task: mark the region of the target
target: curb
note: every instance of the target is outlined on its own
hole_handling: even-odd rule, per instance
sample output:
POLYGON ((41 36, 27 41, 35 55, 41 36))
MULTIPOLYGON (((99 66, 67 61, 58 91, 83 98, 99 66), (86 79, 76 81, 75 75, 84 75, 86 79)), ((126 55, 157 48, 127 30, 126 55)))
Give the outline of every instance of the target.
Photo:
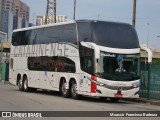
POLYGON ((10 85, 12 84, 8 81, 2 81, 4 80, 0 81, 0 85, 2 85, 6 84, 10 85))
POLYGON ((152 99, 148 100, 147 98, 137 98, 135 99, 122 99, 124 100, 133 102, 144 103, 153 105, 157 105, 160 106, 160 100, 156 100, 152 99))

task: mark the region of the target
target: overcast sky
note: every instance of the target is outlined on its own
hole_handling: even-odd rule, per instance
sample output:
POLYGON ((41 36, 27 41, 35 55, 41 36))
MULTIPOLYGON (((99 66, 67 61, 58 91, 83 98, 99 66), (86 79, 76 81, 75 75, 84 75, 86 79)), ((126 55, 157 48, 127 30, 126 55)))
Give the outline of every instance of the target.
MULTIPOLYGON (((109 21, 123 22, 132 23, 133 0, 77 0, 76 20, 77 19, 97 19, 109 21)), ((152 47, 160 48, 160 37, 157 37, 157 35, 160 35, 160 0, 137 0, 137 11, 136 28, 140 42, 146 44, 148 39, 149 46, 152 47), (148 34, 149 31, 149 36, 148 34)), ((44 15, 46 11, 46 8, 47 0, 21 0, 24 2, 30 7, 30 22, 36 21, 35 16, 33 20, 33 16, 40 15, 44 15)), ((70 21, 73 19, 73 8, 74 0, 57 0, 57 14, 60 15, 66 15, 70 21)))

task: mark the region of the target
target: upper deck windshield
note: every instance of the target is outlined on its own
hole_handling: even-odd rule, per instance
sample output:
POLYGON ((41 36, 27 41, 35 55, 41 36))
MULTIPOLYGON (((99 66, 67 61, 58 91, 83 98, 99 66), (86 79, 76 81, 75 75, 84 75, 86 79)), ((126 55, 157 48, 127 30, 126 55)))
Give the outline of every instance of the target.
POLYGON ((137 34, 135 30, 132 26, 128 24, 118 23, 111 22, 95 21, 96 22, 91 22, 92 40, 94 42, 98 45, 114 48, 121 48, 126 49, 139 48, 139 44, 137 34))
POLYGON ((99 59, 97 67, 96 66, 97 74, 96 72, 97 77, 98 77, 110 80, 117 81, 131 81, 139 79, 139 69, 140 55, 138 54, 126 55, 118 54, 114 54, 108 53, 101 51, 100 54, 100 59, 99 59))

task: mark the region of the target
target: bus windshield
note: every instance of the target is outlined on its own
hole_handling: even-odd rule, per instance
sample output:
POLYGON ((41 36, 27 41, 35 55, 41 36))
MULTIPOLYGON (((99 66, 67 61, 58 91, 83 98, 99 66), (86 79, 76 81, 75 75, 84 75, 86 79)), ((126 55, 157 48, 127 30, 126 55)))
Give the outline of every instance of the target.
POLYGON ((138 54, 125 55, 123 54, 114 54, 101 51, 100 54, 100 59, 98 60, 98 64, 96 68, 96 76, 102 78, 115 81, 131 81, 139 79, 139 69, 140 55, 138 54))
POLYGON ((104 46, 112 48, 121 48, 126 49, 139 48, 139 43, 136 31, 135 30, 132 25, 121 23, 107 22, 99 21, 96 22, 96 21, 91 23, 92 33, 92 41, 93 41, 98 45, 104 46))

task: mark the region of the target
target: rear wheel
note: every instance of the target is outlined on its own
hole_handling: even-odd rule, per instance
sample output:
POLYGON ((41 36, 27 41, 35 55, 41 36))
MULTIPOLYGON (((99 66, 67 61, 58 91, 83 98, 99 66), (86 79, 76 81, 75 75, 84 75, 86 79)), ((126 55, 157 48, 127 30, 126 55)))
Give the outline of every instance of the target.
POLYGON ((18 86, 20 91, 24 91, 24 85, 22 80, 21 78, 18 82, 18 86))
POLYGON ((73 99, 78 99, 79 97, 78 93, 77 92, 77 85, 75 81, 72 81, 71 90, 71 95, 73 99))
POLYGON ((62 82, 61 88, 62 96, 66 98, 68 98, 70 95, 70 90, 66 88, 66 84, 67 84, 65 80, 63 78, 63 84, 62 82))
POLYGON ((25 92, 29 92, 30 90, 30 88, 28 86, 28 81, 27 77, 24 77, 24 81, 23 79, 24 83, 24 90, 25 92))

